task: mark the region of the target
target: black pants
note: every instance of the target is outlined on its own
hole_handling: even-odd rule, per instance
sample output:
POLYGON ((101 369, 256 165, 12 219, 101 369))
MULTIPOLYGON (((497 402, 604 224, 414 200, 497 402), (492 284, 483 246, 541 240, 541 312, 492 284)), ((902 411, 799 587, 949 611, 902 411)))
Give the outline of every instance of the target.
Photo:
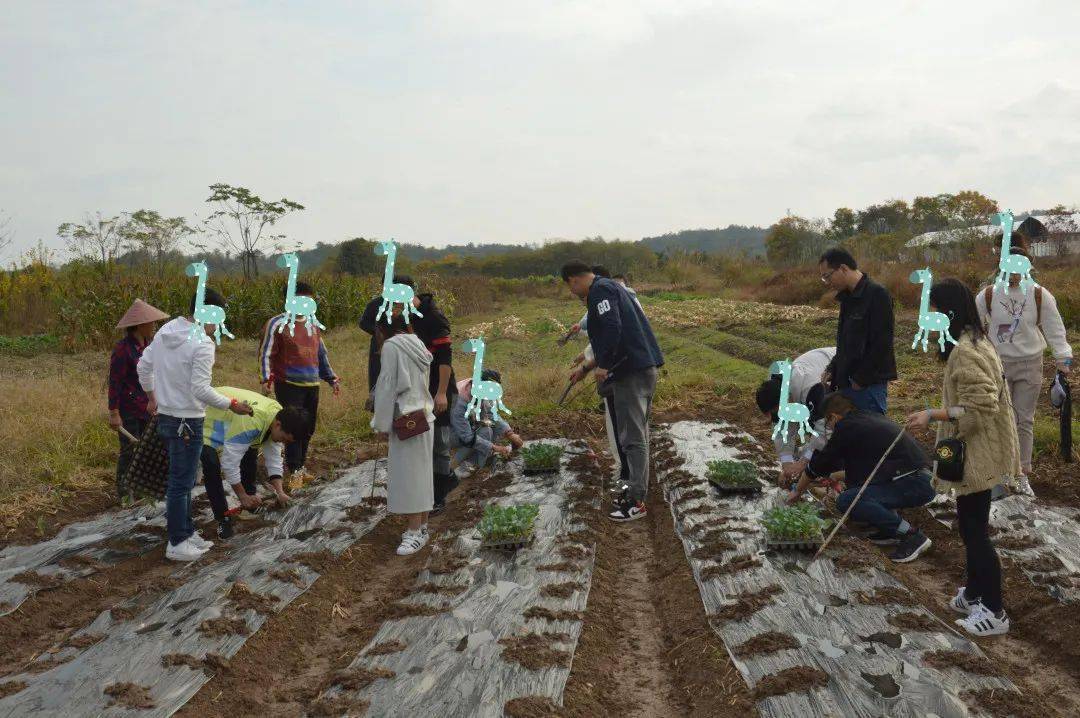
POLYGON ((302 437, 294 437, 295 441, 285 446, 284 457, 287 470, 291 473, 305 466, 309 442, 316 426, 319 397, 319 386, 297 386, 282 382, 276 382, 274 387, 276 400, 283 406, 294 406, 305 409, 310 414, 310 421, 307 433, 302 437))
POLYGON ((964 597, 969 601, 980 600, 991 611, 998 612, 1002 610, 1001 570, 999 560, 988 533, 989 518, 991 502, 991 492, 988 490, 957 497, 957 515, 958 529, 966 548, 967 583, 964 597))
MULTIPOLYGON (((220 522, 224 517, 228 507, 218 451, 212 447, 204 445, 201 454, 201 463, 203 471, 203 480, 215 519, 220 522)), ((247 493, 253 496, 257 491, 256 481, 257 471, 257 452, 256 448, 251 448, 246 453, 241 461, 240 467, 241 473, 241 483, 247 493)))
MULTIPOLYGON (((117 496, 121 498, 132 493, 131 489, 122 485, 122 479, 130 464, 135 445, 122 434, 118 432, 120 452, 118 456, 116 476, 116 484, 117 496)), ((121 414, 122 427, 136 438, 141 439, 149 420, 136 417, 132 415, 121 414)))
POLYGON ((619 485, 628 485, 629 479, 629 464, 624 450, 622 444, 619 439, 619 430, 614 403, 614 394, 603 397, 605 403, 605 407, 611 422, 614 441, 617 449, 620 466, 619 485))

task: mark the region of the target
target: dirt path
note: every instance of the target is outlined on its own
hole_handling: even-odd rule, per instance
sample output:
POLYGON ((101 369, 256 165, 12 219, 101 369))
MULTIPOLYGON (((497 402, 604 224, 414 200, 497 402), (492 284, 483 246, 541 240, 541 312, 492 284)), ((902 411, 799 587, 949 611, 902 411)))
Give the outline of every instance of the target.
MULTIPOLYGON (((601 510, 590 513, 590 523, 596 530, 596 561, 582 635, 564 696, 565 711, 572 716, 622 715, 639 717, 694 716, 750 716, 756 714, 747 689, 727 655, 724 646, 709 627, 683 550, 674 533, 671 516, 660 492, 654 488, 649 495, 649 518, 619 526, 604 517, 610 501, 608 492, 597 486, 601 510)), ((606 475, 611 463, 596 467, 596 476, 606 475)))

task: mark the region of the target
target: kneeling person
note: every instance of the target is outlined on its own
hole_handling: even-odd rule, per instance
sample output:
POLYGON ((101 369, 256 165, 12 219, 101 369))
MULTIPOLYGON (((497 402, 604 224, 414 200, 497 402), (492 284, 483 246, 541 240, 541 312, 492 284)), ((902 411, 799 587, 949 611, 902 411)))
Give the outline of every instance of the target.
POLYGON ((243 507, 252 511, 262 503, 256 492, 257 453, 261 449, 270 483, 280 503, 285 504, 290 500, 283 487, 283 446, 305 435, 309 419, 306 410, 294 406, 284 407, 273 399, 254 392, 230 387, 221 387, 216 390, 228 398, 247 403, 253 410, 252 415, 240 415, 211 407, 207 408, 201 458, 204 484, 218 527, 218 536, 225 540, 233 535, 232 520, 226 513, 228 507, 222 479, 227 481, 243 507))
MULTIPOLYGON (((890 451, 852 511, 850 519, 872 525, 877 531, 869 540, 880 545, 899 544, 890 557, 895 562, 911 562, 931 546, 931 540, 896 513, 896 509, 922 507, 934 498, 929 458, 919 444, 905 433, 890 451)), ((832 433, 824 447, 814 452, 796 488, 790 493, 789 502, 796 501, 812 480, 826 477, 834 471, 844 469, 846 489, 840 493, 836 503, 839 511, 846 512, 882 456, 903 429, 885 415, 856 409, 853 403, 838 391, 824 398, 823 413, 832 433)))
MULTIPOLYGON (((511 448, 495 443, 505 437, 510 443, 514 450, 520 449, 523 444, 521 437, 513 431, 506 421, 494 414, 491 400, 480 401, 480 420, 475 419, 475 413, 467 411, 471 398, 472 378, 457 383, 458 393, 454 400, 450 416, 451 434, 451 448, 456 450, 454 455, 461 478, 475 468, 484 467, 494 453, 506 458, 511 455, 511 448)), ((495 369, 484 369, 481 376, 482 380, 501 384, 501 375, 495 369)))

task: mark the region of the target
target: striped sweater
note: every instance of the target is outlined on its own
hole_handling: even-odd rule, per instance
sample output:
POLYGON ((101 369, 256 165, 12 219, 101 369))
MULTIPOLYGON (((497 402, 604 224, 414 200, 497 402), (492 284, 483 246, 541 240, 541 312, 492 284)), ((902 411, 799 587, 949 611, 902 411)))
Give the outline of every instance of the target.
POLYGON ((338 380, 330 365, 327 352, 318 327, 310 335, 305 321, 297 320, 294 333, 290 334, 287 326, 279 333, 278 328, 285 324, 285 314, 280 314, 270 319, 265 326, 259 354, 261 382, 283 382, 298 386, 319 386, 320 379, 332 385, 338 380))

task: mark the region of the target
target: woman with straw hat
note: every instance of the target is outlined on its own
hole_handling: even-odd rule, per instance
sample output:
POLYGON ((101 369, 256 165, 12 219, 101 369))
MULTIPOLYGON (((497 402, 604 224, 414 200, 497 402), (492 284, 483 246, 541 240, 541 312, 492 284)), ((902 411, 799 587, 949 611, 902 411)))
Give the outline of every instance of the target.
POLYGON ((135 437, 141 437, 151 417, 147 409, 148 399, 139 382, 137 371, 137 364, 145 348, 154 336, 158 322, 169 318, 167 314, 140 299, 136 299, 115 328, 125 330, 125 335, 115 345, 111 356, 108 383, 109 426, 119 433, 120 452, 117 465, 116 480, 117 495, 121 498, 127 493, 123 490, 121 482, 130 461, 130 442, 120 430, 122 428, 135 437))

